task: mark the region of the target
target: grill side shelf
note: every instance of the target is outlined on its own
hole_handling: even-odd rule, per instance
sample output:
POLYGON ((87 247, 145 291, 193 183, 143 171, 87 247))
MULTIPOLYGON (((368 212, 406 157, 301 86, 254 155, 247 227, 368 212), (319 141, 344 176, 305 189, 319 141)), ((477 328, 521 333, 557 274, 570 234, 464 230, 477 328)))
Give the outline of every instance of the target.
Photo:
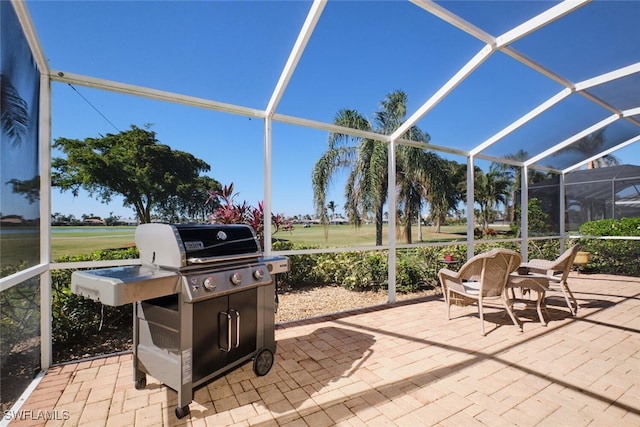
POLYGON ((179 273, 171 271, 161 270, 144 266, 127 266, 123 267, 117 267, 73 272, 71 279, 71 289, 73 293, 110 306, 119 306, 138 301, 151 299, 178 293, 181 289, 179 273))

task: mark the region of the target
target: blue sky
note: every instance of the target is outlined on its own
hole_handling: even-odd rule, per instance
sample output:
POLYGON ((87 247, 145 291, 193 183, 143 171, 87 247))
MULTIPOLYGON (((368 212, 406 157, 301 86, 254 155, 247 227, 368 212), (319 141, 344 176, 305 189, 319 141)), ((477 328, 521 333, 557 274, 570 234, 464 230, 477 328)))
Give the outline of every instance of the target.
MULTIPOLYGON (((311 4, 303 1, 227 2, 219 1, 181 2, 27 1, 50 68, 264 110, 311 4)), ((371 118, 385 95, 400 88, 409 94, 409 115, 482 48, 483 43, 407 2, 329 1, 276 112, 329 123, 340 108, 354 108, 371 118)), ((195 155, 211 165, 209 175, 225 185, 233 181, 241 199, 256 204, 263 196, 263 121, 75 86, 111 123, 107 121, 67 84, 53 83, 52 136, 83 139, 151 123, 160 142, 195 155)), ((560 85, 498 51, 417 124, 431 135, 433 144, 467 150, 480 143, 562 89, 560 85)), ((637 47, 621 35, 637 40, 640 35, 636 21, 640 2, 621 2, 612 9, 598 1, 515 43, 515 48, 574 82, 640 61, 637 47), (613 23, 617 29, 604 37, 593 28, 604 31, 613 23)), ((273 210, 291 215, 314 213, 310 170, 326 148, 327 132, 273 123, 273 210)), ((584 106, 585 100, 572 97, 557 114, 545 116, 491 148, 489 153, 499 157, 523 148, 534 155, 610 114, 599 107, 584 106)), ((442 2, 444 6, 496 37, 554 4, 550 2, 442 2)), ((77 198, 54 189, 52 212, 131 217, 133 212, 117 200, 106 206, 84 194, 77 198)), ((640 164, 640 149, 637 144, 614 154, 626 163, 640 164)), ((327 199, 342 205, 342 185, 339 177, 327 199)), ((609 132, 622 139, 630 130, 624 127, 609 132)))

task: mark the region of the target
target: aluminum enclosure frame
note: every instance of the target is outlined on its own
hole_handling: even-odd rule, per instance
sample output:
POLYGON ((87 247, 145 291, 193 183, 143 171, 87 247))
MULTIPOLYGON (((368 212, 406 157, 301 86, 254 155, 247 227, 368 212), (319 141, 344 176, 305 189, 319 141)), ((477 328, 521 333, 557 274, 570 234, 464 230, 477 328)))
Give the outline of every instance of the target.
MULTIPOLYGON (((51 83, 56 82, 72 84, 260 119, 264 120, 264 200, 266 213, 272 211, 271 156, 273 121, 332 132, 377 139, 388 144, 389 156, 389 205, 395 205, 395 151, 398 144, 421 145, 401 139, 402 134, 426 115, 481 66, 494 53, 500 51, 533 70, 561 84, 565 88, 533 109, 514 122, 468 151, 456 148, 424 145, 425 149, 458 154, 467 157, 469 167, 473 170, 474 159, 487 159, 521 166, 524 178, 529 168, 556 172, 562 176, 586 163, 589 159, 560 170, 544 167, 541 161, 573 143, 588 133, 620 120, 626 121, 638 127, 639 135, 592 156, 596 158, 636 143, 640 140, 640 123, 633 116, 638 115, 640 106, 622 111, 590 94, 585 90, 623 77, 640 73, 640 62, 578 82, 570 82, 551 70, 527 57, 513 48, 512 43, 589 4, 589 0, 563 1, 535 17, 496 37, 491 35, 455 14, 436 2, 425 0, 411 0, 418 7, 486 44, 473 57, 423 103, 393 135, 384 135, 344 128, 328 123, 279 114, 277 108, 316 25, 322 17, 327 0, 316 0, 311 4, 307 18, 301 29, 266 108, 262 110, 219 102, 215 100, 195 97, 76 74, 71 70, 53 70, 49 67, 25 2, 20 0, 11 0, 41 73, 40 160, 41 174, 41 218, 48 218, 51 213, 51 184, 50 180, 51 162, 50 144, 51 138, 51 83), (589 101, 610 111, 610 116, 563 141, 559 141, 551 148, 523 162, 500 160, 485 153, 488 148, 573 94, 579 94, 589 101)), ((38 266, 0 280, 0 289, 7 289, 24 280, 39 276, 41 281, 42 333, 42 368, 47 369, 51 363, 51 309, 50 305, 51 229, 48 221, 41 221, 41 260, 38 266)), ((388 245, 377 249, 389 249, 389 302, 395 301, 395 280, 396 274, 395 251, 400 247, 395 240, 395 209, 390 209, 388 245)), ((473 254, 473 219, 468 224, 467 244, 473 254)), ((522 244, 526 250, 526 232, 527 218, 525 209, 522 220, 523 229, 522 244)), ((522 179, 522 204, 527 206, 526 180, 522 179)), ((266 256, 272 255, 271 241, 267 241, 264 250, 266 256)), ((466 203, 467 207, 474 209, 473 190, 466 203)), ((270 234, 271 224, 265 222, 265 233, 270 234)), ((561 218, 561 230, 564 230, 564 218, 561 218)))

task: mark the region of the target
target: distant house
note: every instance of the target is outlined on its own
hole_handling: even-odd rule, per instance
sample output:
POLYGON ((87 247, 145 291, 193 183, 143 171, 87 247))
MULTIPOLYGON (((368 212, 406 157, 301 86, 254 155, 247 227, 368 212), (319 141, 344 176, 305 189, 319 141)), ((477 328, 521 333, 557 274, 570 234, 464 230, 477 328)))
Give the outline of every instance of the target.
POLYGON ((25 221, 23 217, 18 215, 5 215, 7 216, 0 217, 0 224, 5 226, 12 225, 20 225, 24 223, 25 221))
POLYGON ((138 225, 138 221, 135 219, 127 218, 129 219, 119 219, 115 221, 114 221, 113 225, 119 225, 134 226, 138 225))
POLYGON ((102 226, 106 225, 105 221, 103 219, 99 218, 87 218, 82 221, 82 225, 95 226, 102 226))

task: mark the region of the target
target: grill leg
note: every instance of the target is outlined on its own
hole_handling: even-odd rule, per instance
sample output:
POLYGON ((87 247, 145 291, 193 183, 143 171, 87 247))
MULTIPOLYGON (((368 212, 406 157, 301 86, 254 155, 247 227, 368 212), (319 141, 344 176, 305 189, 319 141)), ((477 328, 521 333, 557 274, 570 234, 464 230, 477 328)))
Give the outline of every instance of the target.
POLYGON ((138 358, 136 357, 139 340, 139 322, 138 318, 139 302, 133 302, 133 320, 134 324, 133 329, 133 347, 134 351, 133 364, 133 376, 135 388, 139 390, 146 388, 146 374, 138 369, 138 358))
POLYGON ((175 412, 176 417, 179 419, 180 419, 188 415, 189 415, 190 411, 188 404, 187 406, 181 407, 180 406, 176 407, 175 412))
POLYGON ((181 418, 189 414, 189 405, 193 399, 193 376, 192 372, 193 368, 193 339, 192 335, 193 331, 193 304, 185 303, 185 295, 181 294, 179 299, 180 309, 180 320, 181 324, 180 345, 181 370, 180 377, 181 379, 179 388, 176 390, 178 393, 178 404, 176 410, 176 414, 177 418, 181 418))

